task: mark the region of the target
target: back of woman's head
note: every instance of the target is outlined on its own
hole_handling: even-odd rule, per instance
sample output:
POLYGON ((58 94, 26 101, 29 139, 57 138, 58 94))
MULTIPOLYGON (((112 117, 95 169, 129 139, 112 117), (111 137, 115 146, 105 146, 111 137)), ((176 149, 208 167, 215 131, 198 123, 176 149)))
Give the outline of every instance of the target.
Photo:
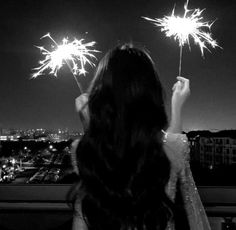
POLYGON ((83 213, 86 217, 90 229, 102 230, 109 229, 165 229, 167 222, 170 217, 172 204, 165 194, 165 187, 169 179, 170 167, 169 162, 162 148, 162 130, 167 126, 167 119, 164 104, 162 87, 152 61, 148 54, 143 50, 135 48, 130 45, 117 47, 106 54, 99 64, 89 91, 89 100, 88 104, 90 117, 89 125, 77 149, 77 154, 82 182, 80 191, 82 195, 83 213))
POLYGON ((115 113, 116 118, 123 118, 130 119, 118 124, 130 125, 133 123, 139 123, 145 128, 150 128, 150 126, 154 126, 154 128, 162 129, 167 125, 167 120, 164 107, 163 94, 163 90, 152 61, 148 54, 143 50, 134 48, 130 45, 123 45, 125 46, 120 46, 108 52, 99 64, 93 81, 90 88, 90 112, 91 116, 95 115, 96 117, 100 113, 107 119, 110 114, 104 114, 104 108, 106 112, 107 105, 111 106, 112 111, 115 113))

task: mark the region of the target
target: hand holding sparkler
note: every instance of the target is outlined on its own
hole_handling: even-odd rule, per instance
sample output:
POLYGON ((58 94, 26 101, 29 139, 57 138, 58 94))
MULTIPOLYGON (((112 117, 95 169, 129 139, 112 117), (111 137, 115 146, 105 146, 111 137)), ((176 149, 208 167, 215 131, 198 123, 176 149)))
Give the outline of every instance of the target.
POLYGON ((177 81, 174 85, 172 89, 173 91, 171 103, 171 120, 170 125, 168 129, 168 132, 175 133, 181 133, 182 131, 182 110, 183 106, 190 94, 190 83, 189 79, 181 77, 177 77, 177 81))
POLYGON ((165 32, 166 37, 174 37, 175 40, 178 40, 180 48, 179 72, 179 76, 181 76, 182 47, 187 43, 190 49, 190 42, 189 40, 191 36, 196 44, 199 45, 201 52, 202 56, 204 56, 204 51, 205 47, 208 51, 207 44, 214 48, 219 46, 215 40, 211 37, 210 29, 213 23, 205 22, 204 23, 203 18, 201 15, 204 10, 197 9, 189 10, 188 7, 188 0, 187 1, 184 6, 184 16, 182 17, 175 15, 175 8, 170 16, 165 16, 162 18, 158 18, 152 19, 147 17, 143 17, 143 18, 152 22, 155 26, 160 27, 162 32, 165 32))
POLYGON ((41 75, 43 75, 46 70, 50 70, 49 74, 51 74, 57 77, 57 74, 60 69, 65 64, 68 66, 82 94, 83 91, 76 77, 77 74, 84 75, 88 72, 85 70, 85 66, 87 63, 91 66, 96 66, 90 59, 92 58, 97 59, 93 53, 100 52, 92 48, 96 43, 93 41, 88 43, 84 43, 84 39, 79 40, 75 39, 70 43, 67 38, 62 39, 62 44, 59 45, 51 36, 50 33, 45 35, 40 39, 48 37, 54 44, 50 47, 54 50, 50 51, 43 47, 37 47, 45 57, 44 59, 39 61, 40 66, 33 69, 36 72, 32 76, 33 79, 41 75))
POLYGON ((177 111, 178 110, 181 110, 183 105, 189 96, 190 94, 190 83, 189 79, 182 77, 178 76, 177 78, 177 82, 174 85, 172 89, 173 90, 172 101, 172 107, 175 107, 177 111))
POLYGON ((89 117, 88 103, 88 99, 89 95, 86 93, 81 94, 79 97, 76 98, 75 102, 75 106, 76 110, 78 113, 80 117, 81 122, 82 122, 83 127, 84 131, 88 126, 90 118, 89 117))

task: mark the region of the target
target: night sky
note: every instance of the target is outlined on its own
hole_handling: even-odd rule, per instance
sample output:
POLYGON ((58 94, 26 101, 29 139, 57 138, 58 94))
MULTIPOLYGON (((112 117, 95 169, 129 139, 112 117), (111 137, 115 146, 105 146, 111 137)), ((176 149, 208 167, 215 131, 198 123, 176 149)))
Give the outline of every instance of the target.
MULTIPOLYGON (((59 42, 65 37, 74 38, 84 38, 88 41, 97 40, 96 48, 102 52, 97 55, 98 61, 107 50, 120 43, 133 42, 148 49, 156 65, 166 92, 167 110, 169 114, 171 90, 178 72, 179 50, 178 43, 167 37, 150 23, 142 19, 141 16, 154 17, 160 18, 170 14, 175 4, 177 13, 182 13, 185 0, 118 0, 43 0, 39 1, 31 0, 26 1, 20 0, 1 1, 0 12, 0 28, 1 32, 0 41, 0 103, 1 107, 0 118, 0 128, 67 128, 75 130, 80 130, 80 122, 74 108, 74 100, 80 93, 70 72, 66 66, 60 71, 57 78, 46 75, 33 80, 29 80, 33 67, 37 67, 41 56, 39 50, 33 45, 49 45, 50 41, 46 39, 40 41, 40 37, 49 32, 59 42)), ((191 53, 186 45, 184 48, 183 55, 182 76, 189 78, 191 82, 191 95, 184 109, 184 127, 185 131, 200 129, 236 129, 236 25, 236 3, 232 0, 190 0, 189 8, 207 8, 203 14, 206 20, 218 19, 212 27, 213 36, 224 49, 211 49, 211 53, 205 50, 205 60, 201 56, 200 49, 192 44, 191 53)), ((94 69, 88 67, 89 75, 78 77, 85 90, 93 75, 94 69)))

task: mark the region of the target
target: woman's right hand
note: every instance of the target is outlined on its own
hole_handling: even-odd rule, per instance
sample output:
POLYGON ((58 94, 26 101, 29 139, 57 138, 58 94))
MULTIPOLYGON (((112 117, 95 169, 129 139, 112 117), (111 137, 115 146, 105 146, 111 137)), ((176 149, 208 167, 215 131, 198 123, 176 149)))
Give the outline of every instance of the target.
POLYGON ((171 106, 171 120, 170 125, 167 131, 171 133, 181 133, 182 131, 182 107, 186 100, 190 94, 189 80, 185 78, 181 77, 177 77, 177 81, 178 80, 174 85, 172 89, 173 90, 171 106))
POLYGON ((177 111, 181 111, 183 105, 189 96, 190 94, 190 86, 189 79, 182 77, 178 76, 177 79, 178 80, 174 85, 172 89, 173 90, 172 99, 172 110, 177 111))

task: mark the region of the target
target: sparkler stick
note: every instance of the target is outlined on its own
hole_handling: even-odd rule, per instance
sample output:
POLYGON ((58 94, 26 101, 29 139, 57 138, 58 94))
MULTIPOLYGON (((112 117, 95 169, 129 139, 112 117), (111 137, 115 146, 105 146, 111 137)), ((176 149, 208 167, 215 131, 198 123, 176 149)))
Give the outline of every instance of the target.
POLYGON ((84 43, 84 39, 79 40, 75 39, 70 43, 67 38, 62 39, 62 44, 59 45, 52 37, 49 32, 40 39, 48 37, 53 43, 53 45, 51 45, 52 51, 50 51, 43 47, 36 47, 40 49, 41 53, 46 57, 44 59, 39 61, 40 66, 33 69, 36 72, 32 75, 32 79, 44 74, 45 70, 50 70, 49 74, 51 74, 57 77, 57 73, 64 64, 66 64, 70 70, 78 86, 82 95, 83 91, 82 88, 76 76, 77 74, 84 75, 88 72, 85 70, 85 66, 87 63, 91 66, 96 66, 90 59, 97 57, 93 53, 100 52, 92 48, 95 44, 94 40, 93 42, 84 43))
POLYGON ((204 49, 211 51, 207 48, 207 44, 208 45, 214 48, 217 47, 221 47, 217 43, 211 36, 210 29, 214 22, 204 22, 201 14, 205 10, 195 9, 188 9, 188 4, 189 0, 184 4, 184 15, 181 17, 175 15, 175 7, 172 11, 172 14, 169 16, 165 16, 162 18, 157 18, 153 19, 146 17, 142 17, 145 19, 152 22, 155 26, 160 27, 162 32, 165 32, 166 37, 174 37, 174 39, 178 41, 180 48, 179 72, 179 76, 181 76, 182 54, 183 45, 188 44, 190 50, 190 38, 192 38, 195 44, 199 46, 202 55, 204 58, 204 49))
POLYGON ((79 89, 81 94, 83 94, 83 90, 82 87, 77 78, 73 71, 73 70, 70 64, 66 59, 65 61, 73 76, 79 89))
POLYGON ((179 63, 179 75, 177 76, 181 76, 181 72, 182 62, 182 51, 183 47, 181 44, 180 48, 180 52, 179 63))

